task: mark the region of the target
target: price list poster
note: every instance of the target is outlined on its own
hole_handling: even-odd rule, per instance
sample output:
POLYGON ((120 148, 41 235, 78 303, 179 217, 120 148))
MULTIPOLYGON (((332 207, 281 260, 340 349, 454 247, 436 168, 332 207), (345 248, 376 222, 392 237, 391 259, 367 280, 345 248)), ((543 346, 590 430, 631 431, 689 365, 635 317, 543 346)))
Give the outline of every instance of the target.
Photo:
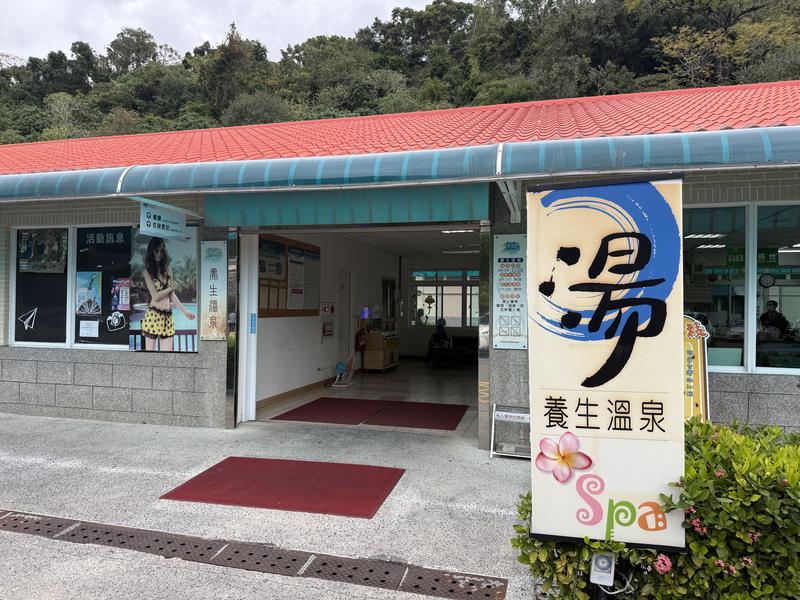
POLYGON ((514 235, 494 235, 493 274, 493 347, 505 349, 527 349, 528 343, 526 297, 526 234, 514 234, 514 235))

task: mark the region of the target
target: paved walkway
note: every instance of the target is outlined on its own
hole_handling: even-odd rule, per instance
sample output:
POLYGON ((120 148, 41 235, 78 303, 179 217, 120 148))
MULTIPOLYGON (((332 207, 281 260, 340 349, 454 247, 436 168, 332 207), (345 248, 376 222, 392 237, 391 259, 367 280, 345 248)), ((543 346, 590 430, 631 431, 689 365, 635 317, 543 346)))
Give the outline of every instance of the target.
MULTIPOLYGON (((286 548, 349 557, 395 559, 423 566, 509 579, 509 599, 529 599, 533 592, 525 567, 517 562, 510 544, 517 495, 529 488, 529 461, 489 457, 469 438, 367 429, 327 427, 285 422, 248 423, 232 431, 102 423, 0 414, 0 508, 205 537, 271 543, 286 548), (229 455, 335 461, 398 467, 408 470, 372 520, 160 500, 159 496, 229 455)), ((5 568, 0 583, 0 599, 9 600, 36 598, 170 598, 296 598, 301 599, 417 598, 422 596, 316 580, 302 580, 179 561, 111 548, 77 545, 17 534, 0 533, 0 550, 5 568)))

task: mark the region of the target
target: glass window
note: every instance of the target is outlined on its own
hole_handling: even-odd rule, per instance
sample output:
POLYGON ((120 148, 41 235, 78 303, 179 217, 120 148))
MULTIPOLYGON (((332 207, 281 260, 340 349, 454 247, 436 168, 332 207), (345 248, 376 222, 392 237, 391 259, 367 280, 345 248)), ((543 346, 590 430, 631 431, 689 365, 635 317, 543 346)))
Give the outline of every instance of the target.
POLYGON ((438 294, 436 286, 416 286, 412 291, 412 306, 413 310, 411 314, 412 322, 412 326, 434 326, 438 315, 437 298, 438 294))
POLYGON ((746 262, 745 258, 746 220, 744 207, 684 209, 683 221, 684 249, 684 312, 704 324, 709 332, 708 347, 708 361, 710 366, 744 366, 746 262))
POLYGON ((800 205, 785 206, 758 206, 757 255, 757 273, 755 311, 751 318, 756 319, 756 367, 800 368, 800 205))
POLYGON ((457 286, 445 285, 440 288, 441 292, 441 316, 449 326, 464 326, 463 321, 463 307, 462 305, 463 291, 461 286, 457 286))
POLYGON ((196 227, 189 227, 184 240, 169 239, 169 254, 165 254, 166 243, 163 239, 135 234, 133 226, 107 226, 15 229, 13 235, 11 312, 13 343, 39 343, 72 347, 97 344, 122 348, 183 352, 197 352, 197 289, 198 251, 196 227), (166 279, 173 290, 162 306, 154 306, 142 277, 146 254, 151 250, 160 245, 160 256, 166 256, 166 279), (149 348, 147 332, 143 334, 141 324, 149 315, 153 325, 168 334, 154 334, 155 348, 149 348))
POLYGON ((64 228, 50 228, 46 229, 21 229, 16 232, 16 271, 14 305, 14 338, 17 342, 66 343, 67 263, 68 255, 68 230, 64 228))
POLYGON ((74 343, 129 345, 128 325, 131 311, 130 278, 131 237, 132 227, 122 227, 77 228, 76 277, 74 311, 75 325, 74 343))
POLYGON ((410 326, 415 327, 434 327, 439 319, 444 318, 448 327, 478 327, 478 309, 479 271, 443 270, 441 271, 411 271, 411 310, 409 314, 410 326))

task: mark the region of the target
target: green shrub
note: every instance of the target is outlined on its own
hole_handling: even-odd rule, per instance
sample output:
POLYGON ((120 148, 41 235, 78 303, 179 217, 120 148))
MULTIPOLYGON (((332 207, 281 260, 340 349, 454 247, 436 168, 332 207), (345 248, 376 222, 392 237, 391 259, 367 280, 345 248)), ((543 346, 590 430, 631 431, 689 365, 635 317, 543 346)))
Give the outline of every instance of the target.
POLYGON ((531 495, 523 496, 518 508, 519 519, 512 545, 518 550, 520 562, 528 565, 533 576, 553 598, 587 600, 593 592, 589 580, 590 560, 594 551, 612 551, 616 556, 616 587, 623 587, 625 576, 630 575, 633 590, 613 597, 622 599, 643 598, 658 600, 693 598, 735 600, 766 598, 777 600, 800 598, 800 437, 786 434, 776 427, 738 429, 690 420, 686 426, 686 466, 683 480, 674 484, 681 489, 679 498, 661 496, 664 511, 681 510, 685 513, 686 553, 664 557, 653 550, 629 548, 624 543, 587 540, 574 543, 533 540, 529 538, 531 495))

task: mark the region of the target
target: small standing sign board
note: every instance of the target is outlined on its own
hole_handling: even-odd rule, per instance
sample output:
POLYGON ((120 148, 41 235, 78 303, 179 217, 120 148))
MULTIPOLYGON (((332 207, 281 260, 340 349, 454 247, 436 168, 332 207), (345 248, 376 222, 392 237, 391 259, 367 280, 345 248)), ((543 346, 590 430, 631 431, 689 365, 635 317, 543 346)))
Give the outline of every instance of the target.
POLYGON ((709 334, 702 323, 691 317, 684 315, 684 369, 685 373, 684 386, 684 410, 686 419, 696 416, 705 421, 710 419, 710 413, 707 366, 707 341, 709 334))

